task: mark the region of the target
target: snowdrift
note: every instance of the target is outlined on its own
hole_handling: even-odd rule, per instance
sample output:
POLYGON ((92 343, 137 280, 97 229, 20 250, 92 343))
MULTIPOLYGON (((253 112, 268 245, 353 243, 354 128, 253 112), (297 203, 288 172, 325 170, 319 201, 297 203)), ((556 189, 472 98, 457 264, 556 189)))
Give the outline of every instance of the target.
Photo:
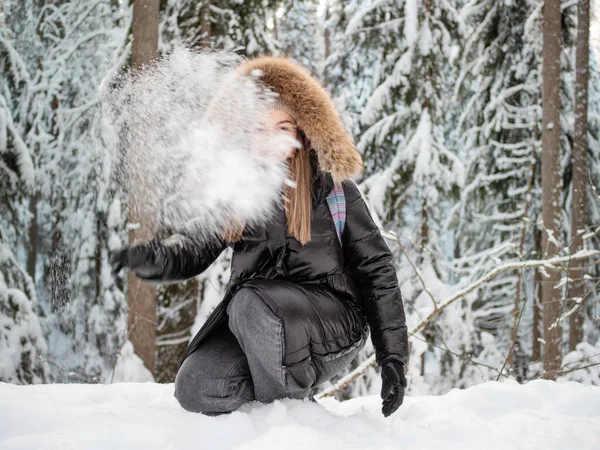
POLYGON ((460 449, 600 449, 600 388, 573 383, 535 381, 527 384, 489 382, 463 390, 454 390, 443 396, 406 397, 404 404, 396 414, 386 419, 380 414, 380 400, 375 396, 360 398, 341 403, 331 398, 321 399, 317 405, 306 401, 286 400, 267 405, 251 404, 228 416, 210 417, 186 412, 180 408, 173 396, 173 386, 150 383, 120 383, 109 385, 49 385, 17 386, 0 382, 0 448, 5 449, 222 449, 460 449))

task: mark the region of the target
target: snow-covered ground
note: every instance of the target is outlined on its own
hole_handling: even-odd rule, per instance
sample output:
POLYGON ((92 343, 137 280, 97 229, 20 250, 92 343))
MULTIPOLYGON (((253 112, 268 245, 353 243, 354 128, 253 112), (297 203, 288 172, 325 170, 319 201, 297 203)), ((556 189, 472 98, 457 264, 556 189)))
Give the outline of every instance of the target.
POLYGON ((534 381, 527 384, 489 382, 463 390, 454 390, 443 396, 408 397, 397 413, 386 419, 380 413, 380 400, 375 396, 356 399, 341 403, 329 398, 320 400, 319 404, 294 400, 279 401, 269 405, 250 404, 229 416, 209 417, 183 411, 173 397, 173 384, 121 383, 109 385, 44 385, 22 386, 0 383, 0 449, 231 449, 420 449, 600 449, 600 388, 573 383, 556 383, 548 381, 534 381))

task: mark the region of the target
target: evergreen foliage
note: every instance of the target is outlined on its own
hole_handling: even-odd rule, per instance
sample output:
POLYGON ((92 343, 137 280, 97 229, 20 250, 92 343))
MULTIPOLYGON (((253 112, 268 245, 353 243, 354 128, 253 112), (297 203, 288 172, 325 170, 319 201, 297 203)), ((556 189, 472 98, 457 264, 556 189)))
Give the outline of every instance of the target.
POLYGON ((323 55, 324 36, 318 15, 318 2, 311 0, 292 0, 287 8, 280 10, 282 17, 277 19, 277 34, 279 38, 281 54, 285 55, 306 68, 316 77, 321 78, 323 55))
MULTIPOLYGON (((364 158, 366 171, 359 185, 393 252, 410 328, 421 322, 443 299, 501 265, 544 257, 541 247, 542 0, 327 0, 162 0, 158 50, 164 55, 184 46, 202 51, 229 50, 246 57, 263 53, 285 54, 309 69, 330 92, 364 158)), ((110 276, 110 253, 126 243, 127 198, 103 154, 103 128, 93 110, 116 75, 129 64, 132 2, 108 0, 3 0, 0 11, 0 350, 7 363, 0 364, 0 381, 24 383, 112 380, 117 359, 133 358, 127 338, 126 278, 110 276)), ((544 271, 524 270, 503 272, 446 310, 410 340, 409 393, 440 393, 495 378, 504 364, 516 370, 510 374, 522 380, 540 375, 540 320, 539 287, 544 271)), ((201 276, 182 285, 158 289, 156 381, 173 382, 182 350, 226 291, 231 251, 227 251, 201 276)), ((563 0, 562 23, 560 148, 562 243, 570 243, 573 138, 576 4, 563 0)), ((600 250, 600 69, 593 47, 590 53, 589 83, 587 213, 584 248, 600 250)), ((568 316, 562 318, 564 367, 583 367, 600 349, 599 264, 587 266, 583 343, 567 355, 568 316)), ((370 393, 379 382, 376 367, 342 393, 345 398, 370 393)), ((563 374, 561 379, 594 382, 600 376, 596 366, 563 374)), ((568 299, 570 280, 562 278, 563 298, 568 299)), ((370 343, 353 367, 373 353, 370 343)))
POLYGON ((248 56, 264 52, 275 54, 280 50, 273 33, 275 11, 285 2, 281 0, 250 0, 246 1, 230 0, 166 0, 161 9, 161 16, 159 46, 160 51, 169 51, 180 46, 196 49, 208 48, 222 50, 232 50, 248 56))

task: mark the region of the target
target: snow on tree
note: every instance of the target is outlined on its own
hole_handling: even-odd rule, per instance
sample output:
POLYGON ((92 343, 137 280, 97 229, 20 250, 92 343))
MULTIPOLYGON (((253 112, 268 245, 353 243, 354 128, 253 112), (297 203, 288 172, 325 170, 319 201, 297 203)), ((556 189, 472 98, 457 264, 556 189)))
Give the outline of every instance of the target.
MULTIPOLYGON (((395 256, 410 327, 451 293, 502 264, 541 257, 541 23, 542 1, 414 0, 329 0, 320 4, 323 22, 316 20, 317 1, 165 0, 161 2, 159 50, 167 54, 183 46, 204 50, 227 49, 246 55, 284 52, 322 78, 365 158, 366 175, 361 186, 395 256), (456 155, 467 163, 465 187, 461 189, 461 165, 456 155), (452 213, 448 211, 459 188, 462 194, 452 213)), ((9 356, 0 367, 0 380, 21 383, 53 381, 123 381, 152 379, 127 340, 125 279, 111 277, 107 258, 126 241, 127 201, 104 158, 102 127, 90 112, 129 55, 130 2, 75 0, 3 0, 0 11, 0 271, 0 330, 0 354, 9 356)), ((542 336, 538 293, 543 271, 506 271, 449 307, 429 326, 411 338, 410 392, 439 393, 496 377, 516 338, 508 363, 522 380, 538 375, 542 336)), ((183 285, 160 288, 157 315, 157 381, 173 381, 181 352, 226 290, 231 252, 227 251, 200 277, 183 285)), ((573 108, 575 2, 562 0, 560 167, 562 179, 561 213, 564 244, 571 241, 571 143, 575 118, 573 108)), ((598 384, 597 355, 600 342, 598 295, 599 264, 586 262, 583 341, 562 359, 560 379, 598 384)), ((583 248, 600 250, 600 72, 594 51, 590 54, 589 83, 587 214, 583 248)), ((341 394, 346 398, 373 392, 379 385, 376 367, 341 394)), ((570 302, 562 309, 563 348, 572 307, 570 302)), ((564 274, 561 283, 564 300, 572 297, 569 279, 564 274)), ((369 343, 354 367, 374 351, 369 343)))
MULTIPOLYGON (((581 267, 583 275, 583 295, 579 298, 573 298, 573 293, 570 288, 572 280, 566 282, 566 298, 573 301, 563 308, 564 316, 570 316, 562 323, 568 323, 569 319, 575 308, 580 309, 582 318, 580 331, 582 339, 571 352, 565 354, 562 361, 561 368, 567 371, 558 379, 576 381, 585 383, 598 384, 600 373, 597 366, 589 366, 597 362, 594 358, 600 353, 600 306, 598 294, 598 282, 600 278, 600 266, 596 264, 586 264, 581 267), (585 368, 580 371, 575 369, 579 367, 585 368)), ((595 54, 590 50, 589 60, 587 153, 586 218, 586 225, 582 231, 583 248, 596 250, 600 249, 600 235, 598 225, 600 221, 600 68, 595 54)), ((570 188, 566 193, 566 199, 565 204, 568 212, 572 201, 570 188)), ((567 179, 573 184, 570 172, 568 166, 566 172, 567 179)), ((567 242, 571 242, 572 236, 570 232, 567 242)))
POLYGON ((38 318, 34 311, 36 301, 35 290, 32 280, 22 267, 18 264, 5 239, 0 228, 0 351, 2 358, 0 365, 0 382, 21 384, 44 383, 49 381, 50 370, 47 363, 44 359, 47 347, 38 318))
MULTIPOLYGON (((587 187, 588 119, 588 91, 589 63, 590 7, 589 0, 578 1, 577 12, 577 26, 575 67, 574 104, 574 115, 578 120, 574 120, 573 133, 572 168, 573 175, 571 209, 572 213, 571 222, 571 239, 569 243, 572 252, 578 252, 583 247, 582 233, 577 230, 585 229, 587 210, 587 187)), ((585 286, 582 278, 584 271, 577 267, 573 267, 567 275, 573 280, 569 295, 570 307, 577 307, 576 311, 570 316, 569 333, 569 349, 574 350, 577 344, 583 341, 583 327, 585 308, 580 308, 577 299, 584 297, 585 286)))
MULTIPOLYGON (((346 35, 358 35, 358 47, 364 52, 374 52, 373 83, 375 87, 362 112, 361 121, 366 128, 358 143, 366 162, 365 178, 362 184, 373 212, 381 220, 383 227, 399 236, 400 245, 389 243, 397 256, 396 261, 401 288, 410 322, 434 308, 435 299, 442 299, 448 290, 445 266, 446 255, 440 235, 441 221, 450 201, 462 183, 463 167, 458 157, 447 148, 445 136, 450 82, 452 78, 452 65, 457 53, 457 39, 460 35, 460 21, 456 10, 446 1, 407 0, 402 2, 380 1, 356 10, 346 29, 346 35)), ((433 360, 439 361, 442 356, 432 345, 442 345, 438 340, 443 338, 441 329, 428 329, 413 338, 411 383, 416 390, 421 382, 416 379, 441 370, 438 363, 428 364, 433 360)), ((448 386, 436 382, 433 390, 446 390, 448 386)), ((454 377, 444 374, 448 384, 454 377)))
POLYGON ((122 213, 119 191, 110 177, 110 168, 103 164, 104 158, 92 114, 92 106, 99 101, 103 88, 112 75, 120 68, 127 53, 126 44, 131 12, 109 1, 101 1, 94 4, 79 1, 65 4, 45 16, 43 37, 49 48, 40 73, 43 81, 54 88, 44 93, 54 111, 53 141, 49 151, 55 151, 56 170, 48 174, 50 179, 62 182, 50 190, 50 204, 56 208, 54 212, 47 211, 54 230, 48 230, 54 244, 58 238, 54 256, 59 258, 57 276, 63 276, 59 271, 66 270, 71 276, 63 283, 50 273, 52 282, 60 286, 50 298, 52 314, 46 319, 55 332, 50 357, 62 361, 68 361, 69 369, 83 374, 87 379, 99 377, 113 366, 120 347, 126 339, 126 302, 122 291, 110 275, 109 251, 114 250, 122 239, 125 219, 122 213), (69 70, 65 70, 66 59, 73 59, 69 70), (55 35, 55 29, 63 29, 65 34, 55 35))
POLYGON ((231 0, 167 0, 161 10, 159 49, 164 52, 183 46, 194 49, 213 49, 239 51, 248 56, 266 52, 272 54, 278 54, 278 45, 274 37, 273 30, 274 26, 273 19, 276 11, 283 2, 279 0, 251 0, 247 1, 231 0))
MULTIPOLYGON (((22 228, 26 225, 28 216, 25 201, 34 189, 36 178, 31 149, 26 142, 26 136, 29 131, 27 113, 28 99, 31 94, 30 76, 26 61, 23 57, 15 48, 15 33, 7 26, 1 26, 0 31, 0 72, 2 76, 0 83, 0 205, 8 214, 0 214, 0 229, 4 230, 5 238, 12 245, 16 245, 22 237, 22 228)), ((8 15, 10 11, 7 4, 4 14, 8 15)), ((4 20, 10 20, 10 16, 4 20)))
POLYGON ((343 112, 342 117, 346 126, 357 139, 368 126, 361 122, 361 115, 375 88, 375 70, 385 56, 379 47, 377 35, 354 25, 353 20, 360 16, 361 12, 373 2, 356 0, 348 1, 329 0, 325 15, 325 66, 322 79, 330 91, 339 109, 343 112))
MULTIPOLYGON (((541 114, 540 68, 541 36, 539 3, 535 0, 526 2, 505 2, 489 3, 484 9, 469 4, 462 9, 464 20, 474 29, 465 43, 456 91, 459 103, 465 104, 457 126, 462 133, 460 144, 468 160, 466 185, 451 218, 456 231, 456 247, 457 257, 454 263, 456 276, 474 279, 503 262, 515 261, 535 254, 534 230, 526 229, 526 219, 536 224, 539 217, 539 161, 541 114)), ((524 285, 533 283, 529 279, 522 283, 522 274, 511 272, 486 285, 471 299, 469 321, 475 327, 475 355, 482 351, 481 332, 496 336, 498 343, 486 338, 487 343, 507 350, 512 326, 511 314, 516 296, 520 296, 524 285)), ((514 351, 519 360, 524 357, 520 346, 514 351)), ((496 361, 491 365, 499 366, 502 361, 496 361)))
MULTIPOLYGON (((456 244, 455 274, 465 283, 482 275, 502 263, 543 257, 541 246, 541 59, 542 49, 541 26, 542 2, 534 0, 527 2, 506 2, 490 3, 481 8, 469 3, 462 10, 463 18, 473 29, 465 43, 456 91, 457 100, 465 105, 458 124, 461 133, 460 146, 468 161, 467 184, 449 222, 455 230, 456 244)), ((483 334, 487 343, 502 350, 491 366, 499 368, 510 353, 509 365, 516 369, 515 375, 522 380, 535 375, 540 368, 531 363, 541 359, 541 343, 542 335, 540 293, 539 288, 543 275, 540 271, 516 271, 503 275, 480 289, 465 310, 472 310, 469 321, 475 324, 475 355, 484 351, 483 334)), ((574 28, 574 8, 567 5, 562 9, 562 38, 560 94, 560 168, 563 188, 561 241, 569 242, 571 174, 570 159, 573 128, 574 28)), ((497 373, 478 368, 472 371, 474 376, 484 372, 484 377, 496 377, 497 373)), ((590 132, 590 161, 596 159, 593 149, 597 147, 590 132)), ((589 195, 591 205, 597 202, 595 195, 589 195)))
MULTIPOLYGON (((586 248, 600 250, 600 235, 598 228, 600 221, 600 66, 596 55, 591 51, 590 60, 588 94, 588 169, 587 173, 588 179, 586 190, 587 194, 587 227, 590 231, 583 235, 586 248)), ((598 292, 598 280, 600 280, 600 265, 596 264, 589 268, 584 290, 585 296, 589 295, 589 300, 584 303, 584 329, 583 341, 593 344, 600 350, 600 300, 598 292)))
POLYGON ((112 368, 121 344, 126 340, 125 301, 122 292, 110 275, 108 252, 120 240, 124 224, 117 190, 108 175, 96 136, 91 112, 105 83, 122 64, 126 49, 130 10, 110 0, 91 2, 79 0, 45 3, 7 0, 4 4, 5 33, 12 33, 13 54, 21 57, 23 70, 30 74, 26 84, 18 87, 27 100, 16 107, 25 132, 21 136, 36 171, 35 183, 27 199, 29 213, 21 224, 20 234, 28 235, 29 242, 10 242, 14 254, 34 261, 28 267, 37 287, 37 312, 48 344, 47 360, 51 364, 53 380, 93 380, 112 368))
MULTIPOLYGON (((323 55, 323 38, 322 28, 317 14, 318 4, 315 0, 292 0, 289 6, 281 10, 281 18, 276 18, 276 31, 281 53, 308 69, 316 78, 321 78, 323 55)), ((278 11, 276 17, 280 15, 278 11)))
POLYGON ((0 27, 0 71, 3 75, 0 87, 0 208, 3 212, 0 216, 0 353, 2 357, 0 364, 0 381, 21 384, 48 382, 49 368, 43 357, 47 348, 35 310, 36 296, 33 282, 11 249, 23 241, 23 229, 27 219, 26 197, 32 192, 35 181, 35 173, 30 149, 25 140, 27 129, 26 109, 30 85, 30 78, 26 63, 13 46, 14 36, 7 27, 0 27))

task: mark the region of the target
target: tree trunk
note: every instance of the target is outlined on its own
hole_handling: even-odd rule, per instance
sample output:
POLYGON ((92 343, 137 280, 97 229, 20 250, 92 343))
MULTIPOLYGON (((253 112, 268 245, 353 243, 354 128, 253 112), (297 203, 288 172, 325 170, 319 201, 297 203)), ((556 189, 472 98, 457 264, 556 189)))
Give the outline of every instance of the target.
POLYGON ((133 69, 140 69, 143 65, 147 65, 157 57, 158 51, 158 26, 159 18, 160 0, 134 0, 133 20, 132 27, 133 41, 132 48, 131 65, 133 69))
MULTIPOLYGON (((559 94, 560 78, 561 24, 560 0, 545 0, 543 8, 543 40, 542 145, 542 214, 543 218, 542 247, 545 259, 557 256, 560 248, 559 243, 561 236, 560 210, 561 178, 559 162, 560 152, 560 98, 559 94)), ((544 346, 544 378, 554 379, 561 363, 561 327, 558 320, 562 309, 560 290, 555 287, 560 282, 560 270, 545 266, 543 275, 542 292, 544 346)))
MULTIPOLYGON (((156 341, 156 295, 154 287, 138 279, 133 273, 129 271, 128 278, 128 293, 129 315, 128 319, 129 339, 133 345, 136 353, 143 361, 149 372, 154 373, 156 341)), ((133 38, 131 65, 134 70, 138 70, 156 58, 158 47, 158 25, 160 0, 135 0, 134 4, 132 30, 133 38)), ((136 240, 147 240, 152 236, 153 232, 150 219, 136 212, 136 207, 130 199, 128 220, 132 224, 140 223, 136 230, 129 229, 129 242, 136 240)))
POLYGON ((426 248, 429 243, 429 233, 428 212, 427 205, 425 200, 422 205, 422 211, 421 234, 421 251, 426 255, 426 248))
MULTIPOLYGON (((540 271, 536 269, 534 279, 533 317, 532 334, 532 355, 531 357, 532 361, 541 361, 541 340, 542 336, 540 330, 542 295, 542 277, 540 271)), ((537 252, 537 258, 542 259, 541 244, 541 231, 536 227, 534 231, 535 248, 537 252)))
POLYGON ((200 12, 200 26, 201 36, 200 49, 208 49, 210 48, 212 32, 212 23, 210 19, 210 12, 211 0, 206 0, 203 5, 200 12))
MULTIPOLYGON (((586 224, 586 185, 588 134, 587 124, 588 116, 588 80, 589 58, 589 8, 589 0, 578 0, 578 28, 576 46, 576 74, 574 95, 575 99, 575 115, 572 157, 572 198, 571 241, 570 250, 573 254, 583 248, 582 233, 586 224)), ((585 306, 583 277, 584 272, 580 267, 580 263, 570 270, 569 277, 573 280, 568 298, 572 300, 571 308, 578 307, 570 317, 569 349, 574 350, 577 344, 583 340, 583 326, 585 306)))
POLYGON ((31 220, 28 232, 28 239, 27 246, 28 244, 27 263, 27 271, 35 284, 36 276, 36 266, 38 243, 38 212, 39 192, 36 188, 29 200, 29 209, 31 216, 31 220))

